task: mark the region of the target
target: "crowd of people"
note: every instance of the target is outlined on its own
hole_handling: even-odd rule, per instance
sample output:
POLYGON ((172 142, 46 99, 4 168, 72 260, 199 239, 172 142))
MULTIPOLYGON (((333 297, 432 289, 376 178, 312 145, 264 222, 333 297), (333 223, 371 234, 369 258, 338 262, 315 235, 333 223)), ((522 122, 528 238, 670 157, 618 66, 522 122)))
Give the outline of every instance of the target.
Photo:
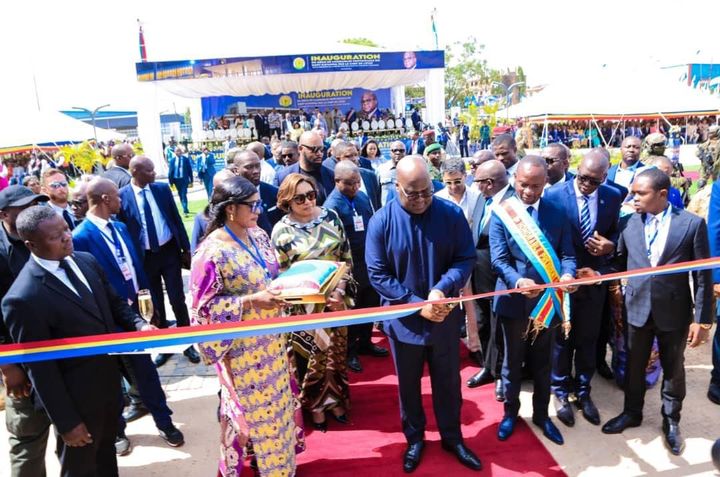
MULTIPOLYGON (((0 268, 4 344, 173 326, 164 305, 167 297, 178 327, 411 303, 423 304, 419 312, 380 324, 391 350, 372 342, 373 323, 196 344, 182 352, 187 361, 215 366, 219 383, 219 476, 238 476, 247 458, 261 476, 296 475, 296 455, 305 449, 304 428, 329 433, 353 419, 348 371, 363 373, 363 357, 393 358, 398 379, 400 424, 408 444, 397 467, 410 474, 421 464, 427 428, 419 382, 428 363, 434 410, 443 448, 469 469, 480 470, 484 464, 465 443, 461 430, 462 383, 460 376, 461 342, 481 369, 464 384, 471 388, 492 384, 505 412, 495 431, 500 442, 511 438, 518 423, 520 385, 525 375, 533 380, 532 421, 550 442, 563 445, 562 432, 549 416, 550 396, 555 395, 558 419, 567 427, 575 423, 575 406, 587 421, 599 426, 602 417, 592 398, 593 374, 616 380, 626 396, 622 412, 602 425, 602 433, 613 434, 642 424, 645 390, 661 378, 663 439, 670 453, 680 455, 685 445, 679 425, 685 389, 684 350, 707 342, 714 319, 713 297, 720 296, 720 271, 637 276, 621 282, 575 286, 573 279, 702 259, 720 254, 720 184, 711 186, 708 221, 689 212, 670 179, 674 164, 663 156, 641 157, 641 139, 631 133, 620 142, 621 164, 610 166, 610 152, 598 146, 586 152, 575 173, 569 170, 570 149, 561 141, 520 159, 514 136, 503 133, 468 159, 447 157, 433 130, 417 130, 390 145, 390 158, 382 157, 377 141, 368 140, 360 147, 340 136, 327 143, 323 134, 307 129, 294 140, 255 142, 228 150, 221 170, 207 148, 192 162, 182 146, 172 143, 165 149, 169 183, 156 181, 154 161, 122 143, 112 149, 113 166, 101 174, 82 179, 71 192, 64 171, 50 167, 40 175, 38 187, 11 185, 0 192, 0 268), (315 259, 345 262, 349 267, 322 305, 288 305, 269 284, 294 263, 315 259), (208 194, 208 207, 195 217, 191 237, 185 232, 180 211, 188 214, 187 191, 196 171, 208 194), (435 301, 491 291, 502 292, 493 299, 439 304, 435 301), (139 317, 139 295, 150 294, 155 312, 149 323, 139 317), (186 307, 181 270, 190 269, 191 310, 186 307), (539 290, 535 285, 558 281, 562 287, 539 290), (179 193, 180 209, 175 202, 171 186, 179 193)), ((175 425, 156 370, 171 358, 171 354, 75 357, 71 359, 0 366, 8 395, 7 405, 12 475, 43 475, 46 442, 51 424, 57 433, 57 453, 64 476, 117 475, 117 457, 132 451, 124 425, 149 413, 168 446, 183 445, 185 437, 175 425), (126 382, 126 403, 120 384, 126 382)), ((708 399, 720 405, 720 334, 715 330, 708 399)))

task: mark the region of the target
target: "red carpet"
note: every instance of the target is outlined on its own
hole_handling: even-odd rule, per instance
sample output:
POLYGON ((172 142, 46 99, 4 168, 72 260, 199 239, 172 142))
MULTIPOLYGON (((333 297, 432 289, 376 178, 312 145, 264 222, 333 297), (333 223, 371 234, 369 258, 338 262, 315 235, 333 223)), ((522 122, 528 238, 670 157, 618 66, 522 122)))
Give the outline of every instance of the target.
MULTIPOLYGON (((401 430, 395 371, 391 358, 376 358, 364 356, 360 358, 365 371, 359 374, 350 372, 352 409, 349 414, 352 423, 344 426, 329 418, 329 430, 325 434, 307 428, 307 450, 298 456, 298 477, 334 476, 365 476, 380 477, 405 475, 402 470, 402 457, 406 444, 401 430)), ((520 475, 561 477, 566 475, 524 421, 520 419, 514 435, 507 442, 499 442, 496 437, 497 426, 503 414, 502 405, 495 401, 493 385, 489 385, 474 389, 463 388, 462 424, 465 442, 482 460, 484 467, 482 472, 474 472, 464 467, 451 455, 441 449, 440 438, 433 415, 429 377, 423 377, 423 395, 428 424, 426 434, 427 444, 420 465, 413 476, 449 475, 456 476, 484 475, 505 476, 520 475)), ((463 383, 478 370, 464 357, 462 375, 463 383)), ((379 344, 388 347, 384 337, 379 344)))

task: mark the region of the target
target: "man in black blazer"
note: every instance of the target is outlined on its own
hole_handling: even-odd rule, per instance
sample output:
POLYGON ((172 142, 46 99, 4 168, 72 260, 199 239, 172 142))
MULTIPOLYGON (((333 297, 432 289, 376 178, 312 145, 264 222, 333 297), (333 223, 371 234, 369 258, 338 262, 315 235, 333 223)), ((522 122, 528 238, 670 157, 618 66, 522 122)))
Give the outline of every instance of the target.
POLYGON ((111 155, 115 164, 101 176, 110 180, 116 184, 118 188, 122 188, 130 183, 131 177, 129 170, 129 163, 134 155, 132 147, 129 144, 123 143, 112 148, 111 155))
POLYGON ((227 161, 232 160, 232 170, 237 174, 241 175, 250 181, 258 190, 263 205, 263 209, 258 218, 257 225, 267 232, 269 236, 272 234, 272 229, 277 222, 282 218, 284 214, 277 206, 277 198, 278 188, 270 184, 261 181, 261 160, 255 152, 251 150, 240 150, 236 148, 228 152, 227 161))
MULTIPOLYGON (((178 326, 189 326, 189 315, 185 300, 181 269, 190 267, 190 242, 168 184, 155 182, 155 174, 153 161, 145 156, 136 156, 130 161, 131 183, 120 190, 121 208, 117 218, 126 225, 134 242, 135 249, 143 255, 144 269, 150 283, 150 290, 158 315, 160 328, 168 327, 164 302, 163 281, 178 326), (147 221, 149 215, 153 220, 147 221)), ((192 347, 188 347, 183 354, 194 364, 200 363, 200 357, 192 347)), ((160 354, 155 361, 156 366, 162 366, 169 359, 170 355, 160 354)))
MULTIPOLYGON (((664 442, 673 455, 680 455, 685 445, 679 429, 680 412, 686 392, 684 357, 685 345, 693 348, 706 341, 712 322, 712 274, 710 269, 692 273, 694 291, 691 287, 689 273, 651 275, 629 278, 625 290, 625 305, 627 313, 629 350, 625 384, 625 399, 623 413, 604 424, 602 431, 608 434, 620 433, 627 428, 641 426, 646 385, 645 370, 654 340, 658 342, 663 375, 661 392, 664 442)), ((648 169, 636 175, 632 189, 635 212, 623 226, 619 237, 616 261, 616 269, 633 270, 708 258, 709 252, 707 229, 703 219, 693 214, 673 207, 668 201, 668 192, 671 186, 670 178, 658 169, 648 169)))
MULTIPOLYGON (((578 168, 578 175, 571 180, 558 183, 546 190, 544 197, 562 204, 567 220, 571 225, 572 239, 579 276, 591 276, 607 271, 618 236, 618 222, 621 203, 620 193, 614 188, 603 183, 606 178, 609 163, 604 155, 591 151, 586 153, 578 168)), ((590 396, 591 382, 596 366, 596 345, 603 315, 603 307, 606 297, 607 286, 603 284, 581 286, 570 298, 572 328, 568 338, 558 335, 553 347, 552 389, 560 406, 557 412, 558 419, 568 426, 574 426, 574 413, 569 401, 570 394, 575 394, 577 399, 575 403, 588 421, 595 425, 600 423, 599 413, 590 396), (572 373, 574 363, 574 378, 572 373)))
POLYGON ((299 137, 299 148, 300 156, 299 161, 278 171, 277 176, 277 182, 279 187, 286 177, 292 173, 298 173, 312 177, 315 181, 317 185, 317 205, 319 206, 323 204, 326 198, 334 188, 334 175, 332 171, 322 167, 324 148, 323 138, 313 131, 306 131, 299 137))
MULTIPOLYGON (((65 221, 49 207, 33 206, 20 213, 17 222, 18 233, 33 254, 2 301, 3 319, 14 341, 20 343, 111 333, 118 328, 128 331, 151 329, 114 291, 102 269, 91 255, 80 252, 73 254, 72 236, 65 221)), ((114 445, 121 403, 119 370, 116 358, 106 355, 24 363, 36 397, 43 405, 57 432, 57 454, 61 463, 61 476, 118 476, 114 445)))

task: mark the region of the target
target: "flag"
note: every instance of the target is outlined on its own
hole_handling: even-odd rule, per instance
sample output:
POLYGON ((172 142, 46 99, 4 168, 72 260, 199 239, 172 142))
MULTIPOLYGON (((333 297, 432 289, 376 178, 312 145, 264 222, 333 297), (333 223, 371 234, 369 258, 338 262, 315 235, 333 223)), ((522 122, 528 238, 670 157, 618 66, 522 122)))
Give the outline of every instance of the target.
POLYGON ((437 30, 435 21, 436 9, 432 9, 434 10, 431 13, 431 24, 435 42, 435 50, 439 49, 438 38, 437 30))
POLYGON ((136 21, 138 22, 139 32, 139 45, 141 61, 143 62, 147 62, 147 55, 144 36, 143 31, 142 24, 141 24, 139 19, 136 21))

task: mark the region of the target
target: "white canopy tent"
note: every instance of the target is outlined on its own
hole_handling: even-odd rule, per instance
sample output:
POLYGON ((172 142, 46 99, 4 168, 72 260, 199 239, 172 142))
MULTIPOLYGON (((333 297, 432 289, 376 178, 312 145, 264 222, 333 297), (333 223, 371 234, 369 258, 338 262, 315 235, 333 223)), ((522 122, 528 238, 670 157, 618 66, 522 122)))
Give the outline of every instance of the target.
MULTIPOLYGON (((46 144, 55 144, 71 142, 81 142, 85 140, 94 139, 94 132, 92 126, 56 111, 18 111, 0 116, 0 149, 18 148, 25 146, 36 146, 46 144)), ((114 139, 123 139, 126 135, 114 131, 96 127, 98 141, 108 141, 114 139)))

